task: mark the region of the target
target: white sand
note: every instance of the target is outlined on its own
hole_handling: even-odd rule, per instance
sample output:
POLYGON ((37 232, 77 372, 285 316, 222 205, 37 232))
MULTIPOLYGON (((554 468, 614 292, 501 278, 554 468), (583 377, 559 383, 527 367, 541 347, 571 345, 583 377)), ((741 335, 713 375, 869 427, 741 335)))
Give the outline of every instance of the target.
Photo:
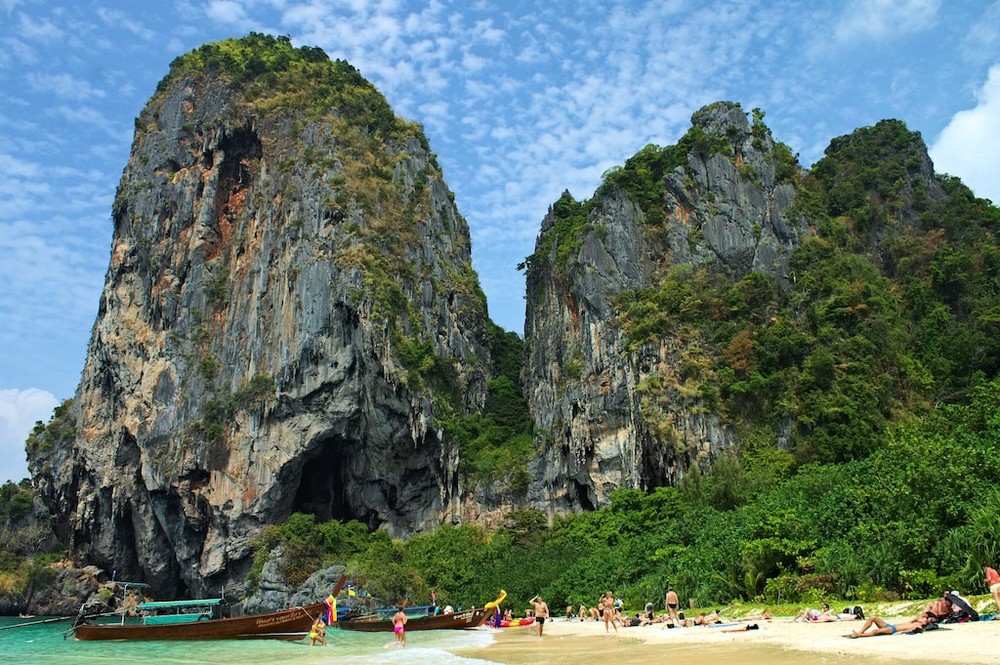
MULTIPOLYGON (((802 662, 804 652, 811 652, 821 662, 862 662, 872 658, 882 662, 1000 664, 1000 621, 953 624, 915 635, 900 634, 857 639, 845 637, 862 626, 860 621, 813 624, 792 622, 786 618, 757 622, 759 629, 729 634, 723 629, 743 626, 664 628, 662 624, 622 629, 617 636, 606 634, 603 623, 552 618, 544 625, 544 638, 538 639, 535 625, 497 630, 497 642, 489 647, 462 652, 467 655, 504 663, 554 663, 571 662, 580 664, 615 661, 635 664, 661 662, 667 654, 688 655, 680 660, 695 662, 802 662)), ((888 621, 908 619, 904 617, 886 617, 888 621)))

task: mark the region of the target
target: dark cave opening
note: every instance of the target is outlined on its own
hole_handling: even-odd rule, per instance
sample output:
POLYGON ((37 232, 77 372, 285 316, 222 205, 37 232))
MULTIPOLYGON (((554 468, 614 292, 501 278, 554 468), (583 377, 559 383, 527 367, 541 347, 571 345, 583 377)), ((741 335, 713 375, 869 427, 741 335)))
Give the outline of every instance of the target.
POLYGON ((594 511, 596 507, 590 497, 590 493, 589 489, 586 485, 574 480, 573 483, 573 487, 575 491, 578 504, 583 510, 590 512, 594 511))
POLYGON ((292 512, 296 512, 315 515, 318 521, 362 519, 364 517, 355 513, 347 498, 345 483, 346 456, 350 446, 348 442, 338 437, 330 437, 319 440, 313 448, 304 455, 301 475, 292 506, 292 512))

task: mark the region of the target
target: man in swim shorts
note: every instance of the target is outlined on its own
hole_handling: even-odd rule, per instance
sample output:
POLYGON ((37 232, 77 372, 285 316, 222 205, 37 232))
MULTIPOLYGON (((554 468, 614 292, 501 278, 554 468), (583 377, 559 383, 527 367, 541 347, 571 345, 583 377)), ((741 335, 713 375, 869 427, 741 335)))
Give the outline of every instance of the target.
POLYGON ((668 589, 665 598, 665 607, 670 616, 672 622, 676 625, 681 625, 678 613, 679 601, 678 596, 671 585, 668 589))
POLYGON ((534 609, 535 621, 537 628, 538 638, 542 637, 544 623, 549 616, 549 609, 547 605, 542 599, 540 595, 536 595, 530 602, 534 609))
POLYGON ((883 635, 892 635, 899 632, 906 633, 919 628, 921 629, 925 627, 929 620, 926 614, 922 614, 914 619, 896 622, 895 624, 889 623, 877 616, 872 616, 867 619, 863 627, 859 631, 855 631, 850 635, 855 638, 883 635), (871 632, 867 632, 873 625, 877 629, 871 632))

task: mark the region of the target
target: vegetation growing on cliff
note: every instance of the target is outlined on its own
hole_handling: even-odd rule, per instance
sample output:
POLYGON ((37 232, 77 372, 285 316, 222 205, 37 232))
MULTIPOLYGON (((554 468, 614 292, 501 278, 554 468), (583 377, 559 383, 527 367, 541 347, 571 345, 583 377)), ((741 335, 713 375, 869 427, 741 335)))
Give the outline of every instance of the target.
POLYGON ((676 266, 662 274, 648 287, 619 294, 615 302, 619 322, 634 349, 668 338, 685 340, 685 360, 675 377, 662 377, 662 389, 724 417, 729 423, 745 430, 764 425, 776 440, 780 428, 789 422, 794 453, 798 462, 844 462, 866 456, 883 442, 886 425, 916 414, 939 400, 956 401, 977 377, 994 377, 998 370, 1000 250, 995 236, 999 211, 950 179, 931 180, 919 136, 893 120, 834 141, 812 173, 795 182, 805 203, 801 209, 820 233, 804 239, 791 258, 789 286, 780 286, 773 276, 751 272, 735 282, 708 267, 676 266))
POLYGON ((165 90, 176 80, 185 76, 216 76, 241 89, 246 98, 264 112, 286 109, 303 109, 317 118, 333 110, 354 122, 363 123, 386 137, 399 137, 401 131, 412 131, 412 127, 398 120, 384 97, 352 66, 344 60, 331 60, 321 48, 306 46, 295 48, 288 37, 252 33, 243 38, 232 38, 206 44, 175 59, 171 64, 169 73, 158 85, 158 92, 165 90))
POLYGON ((34 514, 33 495, 29 481, 25 480, 18 484, 8 482, 0 486, 0 596, 11 598, 27 598, 33 589, 48 585, 55 577, 48 565, 64 558, 64 552, 57 542, 48 524, 34 514))
POLYGON ((523 495, 530 479, 527 464, 534 452, 531 422, 519 377, 523 354, 523 341, 514 333, 505 331, 491 322, 489 326, 490 349, 493 360, 493 377, 489 383, 486 404, 480 412, 469 414, 454 414, 444 419, 443 424, 451 442, 458 446, 460 454, 460 469, 467 479, 508 498, 523 495))

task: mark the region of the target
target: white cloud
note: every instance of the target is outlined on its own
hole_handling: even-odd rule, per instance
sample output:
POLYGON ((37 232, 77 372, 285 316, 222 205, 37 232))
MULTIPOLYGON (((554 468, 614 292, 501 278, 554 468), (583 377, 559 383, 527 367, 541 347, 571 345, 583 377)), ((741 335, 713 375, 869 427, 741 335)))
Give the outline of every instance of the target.
POLYGON ((57 399, 49 392, 34 387, 25 390, 9 389, 0 389, 0 483, 9 480, 17 482, 28 476, 25 448, 26 439, 37 421, 47 422, 58 403, 57 399))
POLYGON ((115 139, 128 139, 122 132, 123 128, 103 112, 91 106, 67 106, 63 105, 52 109, 53 113, 73 123, 78 123, 93 126, 101 130, 109 136, 115 139))
POLYGON ((99 17, 108 25, 112 27, 121 27, 145 41, 150 41, 156 37, 156 33, 138 21, 130 19, 126 14, 120 11, 111 10, 103 8, 98 8, 96 12, 99 17))
POLYGON ((39 91, 52 93, 56 96, 75 100, 79 100, 105 97, 104 91, 91 85, 85 81, 77 79, 68 74, 38 74, 33 72, 28 74, 26 78, 32 89, 39 91))
POLYGON ((5 69, 14 65, 31 66, 35 65, 38 61, 38 57, 35 51, 27 44, 23 41, 14 37, 7 37, 0 40, 0 68, 5 69))
POLYGON ((63 30, 47 19, 35 19, 22 13, 19 18, 18 32, 19 36, 29 41, 38 41, 50 43, 55 42, 64 38, 65 34, 63 30))
POLYGON ((938 172, 945 172, 959 177, 979 196, 1000 203, 1000 64, 996 64, 989 70, 988 79, 978 93, 977 105, 971 109, 959 111, 942 131, 929 151, 938 172))
POLYGON ((849 42, 865 39, 881 39, 896 35, 907 34, 924 30, 932 25, 940 6, 940 0, 853 0, 845 8, 835 29, 834 38, 840 42, 849 42))

